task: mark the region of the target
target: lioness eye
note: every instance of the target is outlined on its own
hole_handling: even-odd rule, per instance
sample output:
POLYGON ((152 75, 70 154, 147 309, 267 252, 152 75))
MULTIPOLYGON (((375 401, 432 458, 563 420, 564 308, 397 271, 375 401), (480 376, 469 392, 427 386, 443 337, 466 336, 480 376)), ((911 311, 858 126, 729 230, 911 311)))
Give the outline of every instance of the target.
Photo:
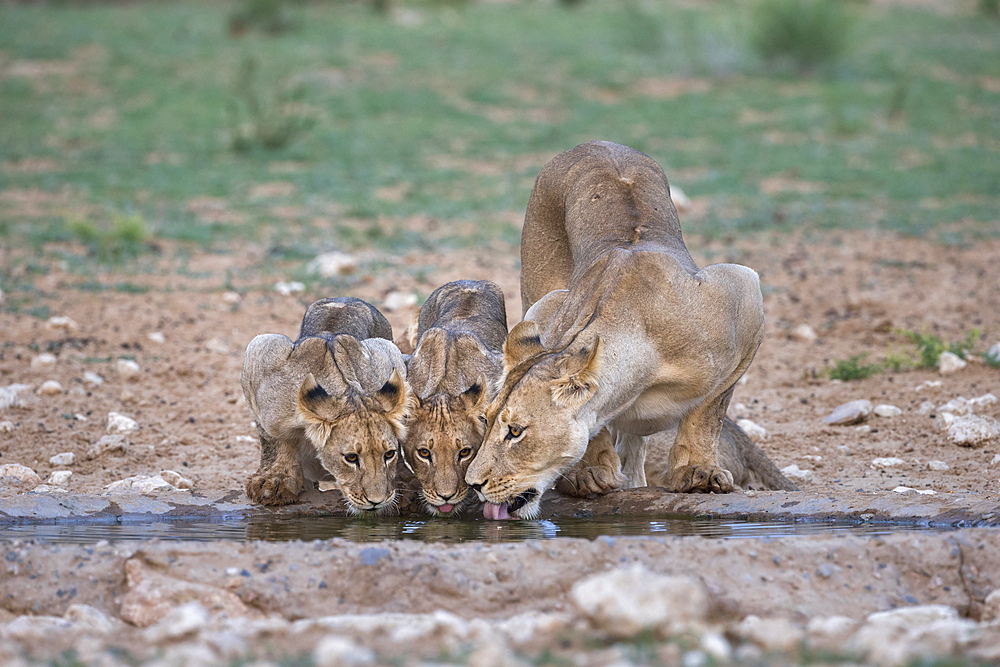
POLYGON ((524 431, 523 427, 516 425, 508 425, 508 433, 505 439, 509 440, 520 437, 524 431))
POLYGON ((472 452, 471 448, 466 447, 460 450, 458 454, 459 458, 463 459, 471 456, 472 452))
POLYGON ((359 459, 358 455, 355 453, 347 453, 344 457, 347 462, 352 464, 356 464, 359 459))
POLYGON ((385 461, 389 461, 393 459, 396 453, 395 450, 389 450, 391 451, 387 451, 384 455, 385 461))
POLYGON ((426 448, 420 448, 417 452, 418 456, 424 459, 428 459, 429 461, 430 455, 430 451, 426 448))

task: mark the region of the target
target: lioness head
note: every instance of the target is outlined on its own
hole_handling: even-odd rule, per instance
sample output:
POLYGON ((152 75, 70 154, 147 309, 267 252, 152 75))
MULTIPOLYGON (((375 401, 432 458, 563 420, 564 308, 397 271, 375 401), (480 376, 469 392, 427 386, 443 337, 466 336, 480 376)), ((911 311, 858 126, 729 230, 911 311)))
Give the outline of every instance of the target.
POLYGON ((541 344, 535 322, 525 321, 513 328, 504 346, 505 374, 500 392, 485 411, 486 433, 483 445, 467 471, 466 480, 486 503, 484 513, 487 518, 532 518, 537 515, 542 494, 553 485, 560 475, 584 455, 589 438, 589 425, 579 419, 580 410, 597 391, 601 357, 600 339, 583 348, 548 351, 541 344))
MULTIPOLYGON (((323 388, 310 372, 299 389, 296 411, 319 462, 333 479, 345 497, 350 512, 357 514, 366 511, 386 511, 394 508, 396 499, 395 480, 400 444, 406 434, 406 420, 413 402, 410 390, 398 368, 392 368, 383 384, 377 389, 366 388, 367 382, 351 379, 341 386, 323 388)), ((339 336, 337 345, 361 346, 354 338, 343 342, 339 336)), ((340 367, 342 353, 335 348, 334 358, 340 367)))

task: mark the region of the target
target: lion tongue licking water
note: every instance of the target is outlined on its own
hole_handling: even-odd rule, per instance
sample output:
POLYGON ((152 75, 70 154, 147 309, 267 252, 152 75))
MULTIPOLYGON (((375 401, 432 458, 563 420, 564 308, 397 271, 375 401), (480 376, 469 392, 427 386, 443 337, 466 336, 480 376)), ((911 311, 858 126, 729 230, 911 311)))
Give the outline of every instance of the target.
POLYGON ((508 511, 508 503, 497 504, 487 501, 484 505, 484 517, 487 519, 500 520, 512 518, 508 511))

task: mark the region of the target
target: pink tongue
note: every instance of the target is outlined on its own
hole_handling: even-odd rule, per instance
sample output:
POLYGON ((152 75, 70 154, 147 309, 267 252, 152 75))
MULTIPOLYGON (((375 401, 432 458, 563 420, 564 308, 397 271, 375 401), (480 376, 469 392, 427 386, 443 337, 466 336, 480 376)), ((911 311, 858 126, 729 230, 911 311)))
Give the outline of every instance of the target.
POLYGON ((449 513, 454 508, 454 504, 442 504, 437 507, 438 510, 443 513, 449 513))
POLYGON ((497 504, 487 501, 484 505, 484 517, 487 519, 499 520, 512 519, 508 512, 508 503, 497 504))

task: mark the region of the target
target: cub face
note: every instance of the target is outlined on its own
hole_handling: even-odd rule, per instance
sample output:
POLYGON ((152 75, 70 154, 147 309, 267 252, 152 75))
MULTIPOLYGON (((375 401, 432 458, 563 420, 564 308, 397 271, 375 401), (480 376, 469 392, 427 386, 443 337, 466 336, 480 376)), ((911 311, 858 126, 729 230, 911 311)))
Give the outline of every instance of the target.
POLYGON ((412 401, 408 387, 397 370, 379 391, 370 396, 350 393, 344 396, 332 396, 318 384, 312 374, 308 375, 299 390, 297 412, 321 465, 330 474, 347 501, 349 511, 354 514, 369 512, 383 513, 395 508, 396 495, 395 480, 400 444, 406 433, 405 422, 412 401))
POLYGON ((404 461, 419 481, 427 510, 433 515, 455 515, 470 497, 468 484, 465 480, 467 470, 482 443, 485 432, 483 417, 485 406, 485 392, 481 383, 476 383, 460 396, 438 395, 419 402, 412 413, 403 447, 404 461))

